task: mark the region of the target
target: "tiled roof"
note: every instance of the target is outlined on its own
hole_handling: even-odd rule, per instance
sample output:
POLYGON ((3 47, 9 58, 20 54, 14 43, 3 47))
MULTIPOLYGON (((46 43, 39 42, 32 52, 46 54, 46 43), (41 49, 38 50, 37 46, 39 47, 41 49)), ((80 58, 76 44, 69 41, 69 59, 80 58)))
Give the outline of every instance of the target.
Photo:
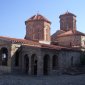
POLYGON ((57 35, 63 34, 61 33, 65 33, 65 31, 61 30, 56 31, 52 36, 51 34, 51 39, 54 40, 56 40, 54 39, 58 36, 57 35))
POLYGON ((16 44, 20 43, 25 45, 26 46, 33 46, 42 48, 55 49, 59 50, 60 48, 64 48, 62 47, 53 45, 41 44, 40 43, 29 40, 23 39, 19 39, 7 37, 1 36, 0 37, 1 40, 5 40, 10 42, 16 44))
POLYGON ((17 43, 21 44, 20 43, 24 45, 25 46, 30 46, 42 48, 49 49, 62 50, 63 49, 70 50, 74 50, 71 48, 60 46, 53 45, 43 44, 29 40, 23 39, 19 39, 7 37, 0 36, 0 40, 5 40, 10 42, 14 44, 19 44, 17 43))
POLYGON ((48 19, 43 16, 39 14, 35 15, 30 18, 26 21, 25 22, 25 23, 29 21, 38 20, 43 20, 49 23, 51 23, 48 19))
POLYGON ((85 36, 85 34, 76 30, 72 31, 74 30, 69 30, 71 31, 68 31, 59 35, 56 36, 59 37, 68 36, 75 35, 80 35, 85 36))
POLYGON ((30 41, 32 40, 20 39, 13 38, 1 36, 0 37, 1 40, 5 40, 11 42, 11 43, 15 43, 28 44, 32 44, 39 45, 39 43, 38 42, 30 41))
POLYGON ((41 47, 44 48, 54 49, 58 50, 65 49, 69 49, 69 48, 61 46, 51 45, 46 44, 42 44, 41 47))
POLYGON ((63 13, 65 14, 60 15, 60 17, 65 15, 68 16, 66 15, 71 15, 76 17, 76 15, 67 11, 68 12, 63 13))
MULTIPOLYGON (((69 50, 71 49, 66 47, 53 45, 43 44, 39 44, 41 45, 36 47, 40 48, 51 49, 59 50, 64 49, 68 49, 69 50)), ((24 46, 30 46, 28 44, 24 44, 24 46)))

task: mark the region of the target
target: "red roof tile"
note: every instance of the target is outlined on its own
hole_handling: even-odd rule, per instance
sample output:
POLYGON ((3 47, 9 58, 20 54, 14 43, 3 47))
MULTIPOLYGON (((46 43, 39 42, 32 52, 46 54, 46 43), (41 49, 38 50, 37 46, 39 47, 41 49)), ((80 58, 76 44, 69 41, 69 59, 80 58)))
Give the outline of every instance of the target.
MULTIPOLYGON (((40 44, 40 46, 36 46, 40 48, 51 49, 59 50, 64 49, 69 49, 67 50, 71 49, 66 47, 53 45, 44 44, 40 44)), ((28 46, 28 44, 23 45, 26 46, 28 46)))
POLYGON ((63 33, 65 33, 65 31, 61 30, 56 31, 53 35, 51 35, 52 42, 54 40, 56 40, 57 35, 59 35, 63 33))
POLYGON ((0 36, 0 39, 3 40, 9 41, 9 42, 17 44, 18 43, 19 43, 23 44, 27 46, 33 46, 43 48, 53 49, 60 50, 62 48, 66 48, 64 47, 53 45, 41 44, 40 43, 29 40, 24 39, 20 39, 12 38, 8 37, 0 36))
POLYGON ((48 19, 43 16, 39 14, 35 15, 30 18, 26 21, 25 22, 25 23, 29 21, 38 20, 43 20, 49 23, 51 23, 48 19))
POLYGON ((27 44, 31 43, 29 44, 34 44, 39 45, 39 43, 38 42, 30 41, 32 40, 20 39, 12 38, 8 37, 0 36, 0 39, 8 41, 12 43, 18 43, 27 44))
POLYGON ((59 35, 56 36, 58 37, 69 36, 76 35, 80 35, 85 36, 85 34, 76 30, 72 31, 74 30, 69 30, 71 31, 68 31, 59 35))
POLYGON ((64 16, 71 15, 76 17, 76 15, 67 11, 68 12, 66 12, 63 14, 58 17, 64 16))
POLYGON ((2 40, 5 40, 10 42, 16 44, 20 43, 26 46, 30 46, 42 48, 51 49, 61 50, 62 49, 71 50, 71 48, 60 46, 52 45, 44 44, 40 44, 40 43, 29 40, 23 39, 19 39, 7 37, 0 36, 1 41, 2 40))
POLYGON ((44 48, 54 49, 58 50, 65 49, 71 49, 66 47, 54 45, 42 44, 41 43, 41 47, 44 48))

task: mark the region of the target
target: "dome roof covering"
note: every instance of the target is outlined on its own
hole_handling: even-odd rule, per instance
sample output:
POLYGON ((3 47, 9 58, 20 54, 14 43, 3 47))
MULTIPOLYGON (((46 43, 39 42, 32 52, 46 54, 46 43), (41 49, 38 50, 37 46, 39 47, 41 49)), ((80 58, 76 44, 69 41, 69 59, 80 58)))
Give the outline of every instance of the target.
POLYGON ((62 16, 69 15, 77 17, 76 16, 76 15, 72 13, 67 11, 68 12, 64 12, 66 13, 60 15, 60 17, 62 16))
POLYGON ((43 16, 39 14, 35 15, 30 18, 26 21, 24 22, 27 23, 29 21, 40 20, 47 21, 45 22, 51 23, 48 19, 43 16))
POLYGON ((68 31, 57 36, 57 37, 70 36, 76 35, 85 36, 85 34, 79 31, 75 30, 72 30, 68 31))

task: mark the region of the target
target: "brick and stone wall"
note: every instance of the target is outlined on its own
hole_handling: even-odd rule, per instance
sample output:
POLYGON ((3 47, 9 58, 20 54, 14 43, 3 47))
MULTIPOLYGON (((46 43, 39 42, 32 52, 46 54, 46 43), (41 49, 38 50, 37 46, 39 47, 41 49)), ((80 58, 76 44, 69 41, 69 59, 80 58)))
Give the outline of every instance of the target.
POLYGON ((76 16, 73 14, 68 12, 64 13, 66 14, 60 15, 59 19, 60 17, 60 29, 66 31, 72 30, 76 30, 76 16))
POLYGON ((62 69, 69 68, 73 66, 77 66, 80 65, 80 52, 72 51, 61 51, 59 55, 59 67, 62 69))
POLYGON ((55 40, 59 42, 57 43, 62 46, 68 46, 66 47, 71 46, 81 46, 81 36, 62 36, 64 37, 60 37, 55 40))
POLYGON ((28 73, 29 75, 33 75, 33 68, 34 70, 33 66, 33 62, 34 64, 33 57, 36 61, 37 59, 37 75, 43 75, 44 73, 43 74, 44 70, 44 60, 46 57, 47 61, 46 60, 47 64, 45 64, 49 66, 47 66, 48 70, 48 74, 53 74, 53 71, 61 70, 67 68, 72 66, 70 65, 75 65, 73 66, 80 64, 80 52, 69 50, 70 51, 66 50, 61 50, 59 51, 55 49, 42 48, 33 46, 22 45, 18 44, 7 44, 5 45, 0 45, 0 50, 2 47, 6 47, 8 50, 8 62, 7 66, 2 66, 1 64, 0 69, 0 71, 3 72, 15 72, 13 73, 18 72, 25 73, 26 68, 25 66, 26 64, 24 60, 25 59, 25 55, 27 55, 29 60, 29 68, 28 73), (18 57, 19 55, 19 62, 18 60, 19 64, 16 66, 15 64, 16 60, 15 62, 16 53, 17 49, 19 53, 18 57), (53 69, 53 61, 54 63, 53 59, 53 56, 56 56, 57 61, 56 64, 57 64, 56 69, 53 69))

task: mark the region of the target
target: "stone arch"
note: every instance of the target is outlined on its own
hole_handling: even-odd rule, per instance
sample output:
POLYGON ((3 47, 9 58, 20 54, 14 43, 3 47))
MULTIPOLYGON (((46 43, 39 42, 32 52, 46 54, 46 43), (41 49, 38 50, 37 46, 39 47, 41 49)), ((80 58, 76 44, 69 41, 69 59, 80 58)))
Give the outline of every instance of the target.
POLYGON ((44 54, 43 63, 43 73, 44 75, 48 75, 50 68, 49 70, 50 66, 50 57, 47 53, 45 56, 44 54))
POLYGON ((17 50, 15 54, 15 66, 19 66, 19 51, 17 50))
POLYGON ((36 54, 32 54, 31 59, 31 72, 33 75, 37 75, 37 62, 38 62, 36 54))
POLYGON ((28 74, 29 68, 29 59, 28 54, 25 54, 24 59, 24 61, 25 73, 28 74))
POLYGON ((58 67, 58 56, 57 55, 53 55, 52 60, 52 67, 53 69, 57 69, 58 67))
POLYGON ((6 47, 2 47, 1 50, 1 54, 0 61, 1 63, 0 64, 3 66, 7 66, 8 56, 8 49, 6 47))

